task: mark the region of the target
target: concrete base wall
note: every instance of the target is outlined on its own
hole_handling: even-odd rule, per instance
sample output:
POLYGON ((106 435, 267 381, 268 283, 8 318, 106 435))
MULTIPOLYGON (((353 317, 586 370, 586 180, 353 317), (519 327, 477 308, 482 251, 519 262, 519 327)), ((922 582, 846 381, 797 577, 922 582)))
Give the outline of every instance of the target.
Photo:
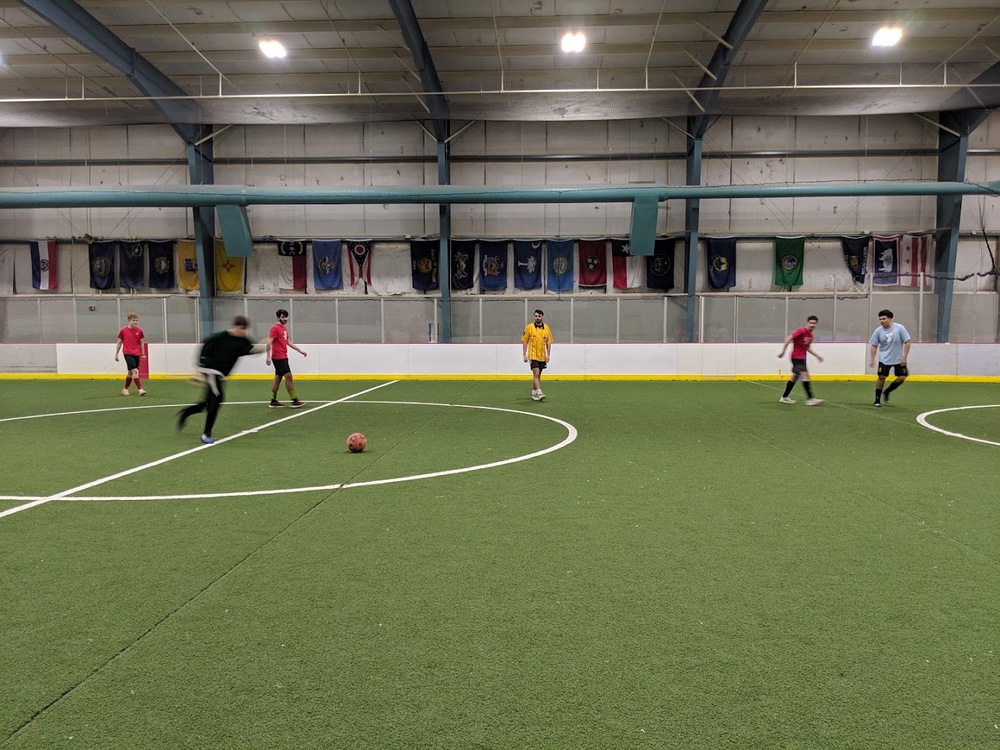
MULTIPOLYGON (((789 358, 778 359, 779 344, 556 344, 546 378, 624 377, 662 379, 759 377, 764 378, 788 377, 789 358)), ((292 371, 300 378, 374 377, 513 378, 527 375, 519 344, 411 344, 389 345, 357 344, 305 346, 308 358, 291 351, 292 371)), ((68 377, 118 377, 124 374, 124 362, 114 362, 114 344, 0 344, 0 372, 16 378, 18 374, 49 374, 68 377)), ((909 362, 914 377, 1000 379, 1000 347, 993 344, 914 344, 909 362)), ((811 373, 818 378, 848 378, 869 376, 867 343, 829 343, 815 345, 825 362, 811 361, 811 373)), ((151 377, 187 377, 193 371, 198 344, 150 344, 149 367, 151 377)), ((243 358, 233 375, 265 378, 273 374, 263 355, 253 355, 243 358)))

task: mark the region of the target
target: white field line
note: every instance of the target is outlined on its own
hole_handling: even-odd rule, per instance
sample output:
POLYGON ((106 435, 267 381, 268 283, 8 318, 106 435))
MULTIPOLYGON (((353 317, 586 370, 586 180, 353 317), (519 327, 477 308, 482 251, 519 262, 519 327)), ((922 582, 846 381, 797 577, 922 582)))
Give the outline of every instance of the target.
POLYGON ((948 412, 975 409, 998 408, 1000 405, 994 404, 988 405, 972 405, 940 409, 923 413, 916 418, 921 425, 927 428, 945 435, 984 444, 995 446, 1000 446, 1000 443, 984 439, 977 438, 965 435, 961 433, 953 432, 944 429, 930 424, 927 418, 936 414, 948 412))
MULTIPOLYGON (((174 495, 65 497, 60 499, 67 501, 139 501, 224 498, 274 495, 356 488, 447 476, 503 466, 528 460, 557 451, 575 441, 579 433, 573 425, 555 417, 537 413, 498 407, 430 402, 410 402, 366 400, 354 403, 427 406, 487 410, 529 416, 555 422, 566 429, 568 435, 562 441, 552 446, 527 454, 484 464, 413 475, 345 484, 339 483, 316 486, 244 491, 174 495)), ((47 501, 55 498, 39 498, 34 501, 47 501)))
POLYGON ((272 426, 283 423, 345 401, 367 394, 398 382, 394 380, 333 401, 327 402, 311 409, 302 409, 286 417, 220 439, 209 445, 202 444, 190 449, 105 477, 95 480, 44 498, 40 498, 26 504, 5 510, 0 513, 0 518, 55 500, 63 499, 70 495, 173 461, 236 439, 251 434, 257 433, 272 426))

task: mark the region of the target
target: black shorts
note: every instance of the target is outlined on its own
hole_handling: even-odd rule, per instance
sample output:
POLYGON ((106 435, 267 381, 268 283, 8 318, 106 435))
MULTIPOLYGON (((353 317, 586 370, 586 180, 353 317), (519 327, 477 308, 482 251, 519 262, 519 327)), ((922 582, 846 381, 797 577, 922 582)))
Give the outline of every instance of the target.
POLYGON ((533 359, 529 361, 529 366, 532 371, 536 369, 540 370, 544 370, 547 366, 546 362, 533 359))
POLYGON ((896 364, 892 365, 879 362, 878 367, 878 378, 886 378, 894 369, 896 377, 904 377, 908 375, 908 369, 906 365, 902 364, 896 364))
POLYGON ((791 359, 792 369, 792 373, 798 375, 804 373, 808 373, 807 364, 805 359, 791 359))
POLYGON ((127 369, 130 371, 139 368, 140 358, 138 355, 128 354, 124 354, 127 369))
POLYGON ((282 377, 286 374, 290 374, 291 370, 288 359, 273 359, 272 362, 276 377, 282 377))

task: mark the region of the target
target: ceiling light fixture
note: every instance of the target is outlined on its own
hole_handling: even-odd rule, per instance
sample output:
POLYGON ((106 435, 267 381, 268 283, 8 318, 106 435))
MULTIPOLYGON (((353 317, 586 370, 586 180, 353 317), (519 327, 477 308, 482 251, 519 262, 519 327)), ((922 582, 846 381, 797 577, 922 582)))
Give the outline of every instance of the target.
POLYGON ((902 30, 898 27, 882 27, 877 31, 872 40, 872 46, 887 47, 895 46, 899 42, 902 37, 902 30))
POLYGON ((285 48, 280 42, 270 39, 263 39, 259 40, 259 47, 265 56, 271 59, 282 59, 287 56, 287 52, 285 48))
POLYGON ((582 52, 586 45, 586 36, 581 32, 571 32, 566 33, 562 38, 561 45, 563 52, 570 53, 578 53, 582 52))

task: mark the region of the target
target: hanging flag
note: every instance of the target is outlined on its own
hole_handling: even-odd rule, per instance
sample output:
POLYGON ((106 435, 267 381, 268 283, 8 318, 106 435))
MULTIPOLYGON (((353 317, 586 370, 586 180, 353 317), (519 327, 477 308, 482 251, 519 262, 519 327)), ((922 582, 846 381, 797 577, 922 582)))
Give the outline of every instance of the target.
POLYGON ((381 242, 372 252, 378 262, 372 264, 371 281, 370 289, 373 293, 383 296, 409 294, 412 290, 411 260, 408 246, 401 242, 381 242))
POLYGON ((278 282, 279 289, 286 290, 305 290, 307 283, 306 250, 306 240, 284 240, 278 242, 278 256, 284 261, 279 266, 278 271, 279 275, 278 282))
POLYGON ((900 281, 901 285, 920 286, 922 281, 925 286, 929 285, 930 279, 926 276, 927 270, 928 243, 929 239, 927 234, 917 235, 908 234, 903 236, 899 257, 900 275, 900 281))
POLYGON ((515 240, 513 244, 514 250, 514 288, 522 290, 533 290, 541 287, 541 253, 543 244, 541 240, 515 240))
POLYGON ((573 258, 574 240, 570 239, 564 240, 550 240, 546 240, 547 262, 546 287, 548 292, 572 292, 574 287, 574 265, 573 258))
POLYGON ((314 271, 314 286, 317 291, 338 290, 343 288, 342 263, 342 240, 313 240, 312 244, 314 271))
POLYGON ((490 241, 483 240, 478 243, 479 249, 480 271, 479 278, 481 291, 501 291, 507 288, 508 240, 490 241))
POLYGON ((773 282, 775 286, 786 287, 799 286, 803 285, 803 269, 805 237, 801 236, 785 237, 779 236, 774 239, 775 261, 773 282))
POLYGON ((144 276, 145 268, 145 243, 133 241, 120 241, 119 246, 119 284, 121 288, 133 290, 143 288, 145 284, 144 276))
POLYGON ((95 289, 104 290, 112 289, 115 285, 115 257, 117 253, 117 242, 113 241, 92 242, 89 249, 90 287, 95 289))
POLYGON ((475 255, 476 240, 451 240, 451 289, 456 290, 463 290, 472 289, 474 285, 475 255))
POLYGON ((371 284, 371 262, 372 240, 346 240, 348 248, 348 255, 350 274, 350 286, 354 287, 358 281, 363 281, 367 284, 371 284))
POLYGON ((440 240, 414 239, 410 243, 411 276, 413 289, 423 291, 436 290, 440 287, 438 275, 439 267, 438 255, 440 246, 440 240))
POLYGON ((199 289, 199 273, 196 246, 193 240, 178 240, 177 245, 178 264, 177 268, 178 286, 185 291, 195 291, 199 289))
POLYGON ((900 236, 873 236, 874 243, 873 258, 873 285, 880 286, 893 286, 899 283, 898 253, 900 236))
POLYGON ((170 241, 149 241, 148 246, 148 263, 149 287, 155 289, 169 289, 175 287, 173 254, 174 244, 170 241))
POLYGON ((676 238, 668 238, 666 239, 656 239, 654 246, 654 255, 646 257, 646 286, 651 289, 668 290, 674 288, 674 259, 676 238))
POLYGON ((846 264, 855 283, 865 283, 867 267, 867 252, 870 239, 870 235, 860 236, 842 236, 841 241, 846 264))
POLYGON ((606 253, 607 249, 607 240, 578 240, 578 249, 580 269, 579 274, 579 287, 586 288, 607 287, 606 253))
POLYGON ((32 285, 34 289, 45 290, 56 290, 58 286, 58 266, 57 245, 56 241, 33 241, 28 244, 30 248, 32 275, 32 285))
POLYGON ((244 257, 231 257, 226 254, 224 240, 215 240, 215 257, 216 291, 221 292, 244 292, 244 257))
POLYGON ((14 294, 15 262, 15 249, 12 247, 0 247, 0 297, 14 294))
POLYGON ((736 244, 736 237, 708 237, 706 241, 706 256, 708 269, 708 285, 714 289, 729 289, 736 285, 736 260, 735 256, 736 244))
POLYGON ((644 265, 643 258, 631 255, 629 240, 611 239, 613 274, 613 286, 617 289, 634 289, 642 286, 642 270, 644 265))

